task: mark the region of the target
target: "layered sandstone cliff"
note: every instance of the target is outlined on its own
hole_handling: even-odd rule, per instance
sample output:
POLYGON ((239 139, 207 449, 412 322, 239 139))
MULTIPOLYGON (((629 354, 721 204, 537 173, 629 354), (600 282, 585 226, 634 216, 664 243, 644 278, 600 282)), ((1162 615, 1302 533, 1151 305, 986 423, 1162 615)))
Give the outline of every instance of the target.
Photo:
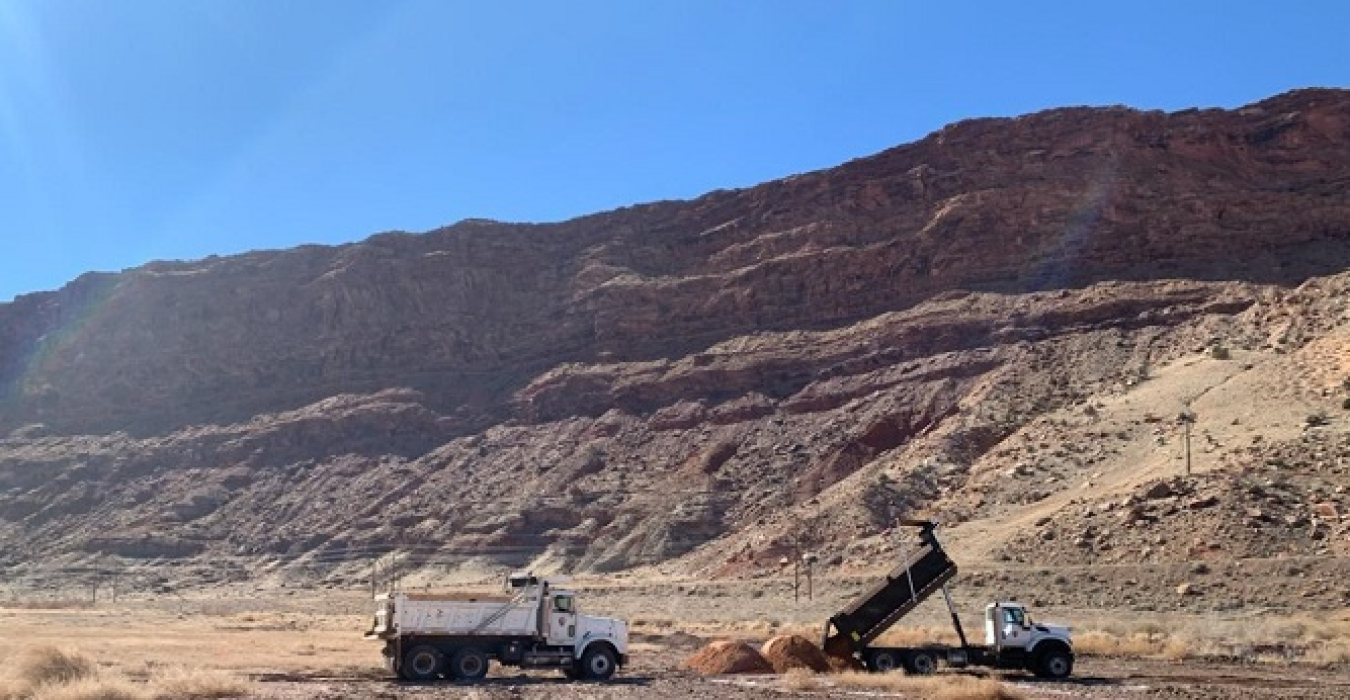
MULTIPOLYGON (((59 291, 24 296, 0 308, 0 567, 99 562, 190 566, 193 581, 249 577, 259 561, 340 576, 375 553, 401 549, 464 564, 534 565, 601 571, 670 562, 719 576, 761 573, 806 535, 840 553, 831 566, 875 558, 896 515, 928 511, 955 523, 1005 519, 1031 506, 1076 515, 1090 481, 1102 502, 1126 502, 1157 458, 1159 413, 1197 405, 1236 386, 1248 392, 1205 411, 1234 430, 1260 424, 1260 444, 1282 455, 1309 439, 1331 469, 1345 460, 1335 436, 1294 432, 1304 414, 1339 411, 1341 375, 1350 376, 1344 269, 1350 268, 1350 92, 1306 89, 1232 111, 1148 112, 1078 108, 953 124, 922 140, 835 168, 688 201, 642 205, 556 224, 531 225, 470 221, 421 235, 386 233, 360 243, 150 265, 113 275, 86 275, 59 291), (1273 401, 1268 423, 1226 407, 1273 401)), ((1215 425, 1206 464, 1216 475, 1263 458, 1215 425)), ((1102 553, 1055 540, 1066 562, 1102 553)), ((982 554, 1010 557, 1037 542, 1011 541, 982 554)), ((1297 498, 1341 507, 1338 494, 1309 491, 1297 498)), ((1345 547, 1334 527, 1308 549, 1345 547)))

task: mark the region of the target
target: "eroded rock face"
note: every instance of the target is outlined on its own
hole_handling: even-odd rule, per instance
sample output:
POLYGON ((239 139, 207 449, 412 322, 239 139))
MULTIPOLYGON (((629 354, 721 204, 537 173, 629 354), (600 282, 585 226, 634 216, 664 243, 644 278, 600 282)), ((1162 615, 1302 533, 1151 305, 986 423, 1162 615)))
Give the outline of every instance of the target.
MULTIPOLYGON (((836 168, 689 201, 643 205, 548 226, 467 222, 423 235, 384 234, 358 244, 149 265, 117 275, 86 275, 57 292, 24 296, 0 310, 0 565, 91 556, 144 560, 287 561, 326 570, 394 549, 515 566, 543 561, 562 568, 607 571, 672 561, 717 576, 761 572, 792 552, 794 537, 832 545, 838 567, 884 554, 877 539, 900 515, 924 509, 955 520, 1042 500, 1068 483, 1028 456, 1018 468, 989 456, 1033 421, 1134 387, 1156 367, 1222 340, 1226 353, 1289 353, 1305 345, 1334 358, 1345 275, 1287 288, 1350 264, 1350 92, 1302 90, 1232 112, 1145 113, 1121 108, 1056 110, 1020 118, 962 122, 917 142, 836 168), (1012 493, 996 495, 986 467, 1021 484, 1012 493)), ((1110 454, 1097 445, 1060 451, 1063 468, 1088 473, 1110 454)), ((1084 557, 1064 532, 1065 557, 1084 557)))
POLYGON ((835 168, 689 201, 637 206, 557 224, 531 226, 470 221, 423 235, 387 234, 338 248, 309 247, 184 263, 157 263, 116 275, 87 275, 58 292, 29 295, 0 307, 0 429, 40 422, 59 430, 132 430, 144 432, 289 409, 335 394, 408 386, 425 392, 428 402, 472 431, 503 418, 503 402, 538 373, 565 362, 677 358, 720 341, 758 331, 830 328, 898 309, 953 288, 1007 291, 1062 288, 1106 280, 1191 277, 1285 283, 1342 268, 1350 257, 1350 99, 1344 91, 1293 92, 1236 111, 1140 112, 1122 108, 1054 110, 1015 119, 983 119, 953 124, 922 140, 835 168))

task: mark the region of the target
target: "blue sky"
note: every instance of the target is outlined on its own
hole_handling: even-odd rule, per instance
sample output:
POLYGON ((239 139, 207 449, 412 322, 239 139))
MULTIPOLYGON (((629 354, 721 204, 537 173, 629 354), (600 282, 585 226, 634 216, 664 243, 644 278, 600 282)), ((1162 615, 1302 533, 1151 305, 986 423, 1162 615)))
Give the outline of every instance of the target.
POLYGON ((1350 86, 1350 2, 1003 2, 723 0, 613 1, 325 0, 0 0, 0 303, 22 293, 56 288, 87 270, 114 271, 161 259, 185 259, 312 243, 337 244, 388 230, 423 231, 473 216, 514 221, 552 221, 644 201, 684 198, 827 167, 921 137, 949 122, 969 117, 1013 115, 1055 106, 1121 104, 1154 109, 1240 105, 1300 86, 1350 86))

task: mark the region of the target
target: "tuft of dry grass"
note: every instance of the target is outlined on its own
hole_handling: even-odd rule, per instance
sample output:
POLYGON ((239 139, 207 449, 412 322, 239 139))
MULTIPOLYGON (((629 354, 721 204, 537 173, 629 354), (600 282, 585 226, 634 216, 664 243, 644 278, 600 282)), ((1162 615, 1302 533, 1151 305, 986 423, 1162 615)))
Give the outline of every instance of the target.
POLYGON ((153 666, 148 683, 134 682, 119 672, 99 668, 91 658, 81 653, 49 646, 26 649, 4 677, 0 677, 0 700, 210 700, 241 697, 253 691, 252 683, 228 672, 214 670, 153 666))
POLYGON ((796 691, 811 691, 820 689, 821 685, 817 679, 815 673, 809 669, 803 668, 794 668, 788 670, 782 677, 782 684, 785 688, 796 691))
POLYGON ((95 676, 97 672, 96 664, 91 658, 78 652, 65 650, 52 646, 43 646, 26 650, 19 659, 17 674, 20 681, 34 687, 46 685, 65 684, 95 676))
POLYGON ((1320 667, 1326 667, 1350 664, 1350 637, 1330 640, 1320 640, 1309 648, 1303 658, 1307 662, 1320 667))
POLYGON ((41 646, 28 649, 22 652, 7 678, 0 682, 0 700, 145 700, 146 695, 143 690, 123 678, 102 673, 91 658, 80 653, 51 646, 41 646))
POLYGON ((834 677, 840 685, 858 688, 899 693, 909 697, 937 700, 1021 700, 1026 696, 1016 689, 997 680, 960 675, 944 674, 940 676, 909 676, 898 673, 887 673, 877 674, 853 671, 840 674, 834 677))
POLYGON ((1075 653, 1089 655, 1142 657, 1159 655, 1163 650, 1165 644, 1162 636, 1140 633, 1121 635, 1103 631, 1090 631, 1074 635, 1073 641, 1075 653))
POLYGON ((241 697, 250 693, 253 688, 252 682, 230 673, 217 670, 171 667, 156 670, 149 683, 155 700, 174 700, 181 699, 204 700, 241 697))
POLYGON ((146 700, 148 696, 144 688, 118 677, 104 677, 100 675, 82 678, 69 682, 38 686, 30 695, 22 696, 27 700, 146 700))

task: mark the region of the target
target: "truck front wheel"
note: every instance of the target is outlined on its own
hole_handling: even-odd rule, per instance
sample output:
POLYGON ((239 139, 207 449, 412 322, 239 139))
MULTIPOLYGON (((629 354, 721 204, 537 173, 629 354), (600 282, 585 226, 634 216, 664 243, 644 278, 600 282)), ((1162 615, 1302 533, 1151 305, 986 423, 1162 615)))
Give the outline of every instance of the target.
POLYGON ((450 673, 455 680, 480 680, 486 675, 489 665, 489 660, 485 652, 475 647, 467 647, 457 650, 452 657, 450 667, 450 673))
POLYGON ((1040 677, 1054 679, 1063 679, 1071 676, 1074 658, 1070 652, 1060 649, 1051 649, 1041 654, 1034 670, 1035 674, 1040 677))
POLYGON ((436 648, 428 645, 413 646, 404 656, 399 671, 401 677, 410 681, 426 681, 435 679, 441 673, 443 662, 443 656, 436 648))
POLYGON ((601 681, 609 679, 615 672, 617 665, 615 654, 608 647, 601 644, 593 644, 584 651, 580 664, 582 676, 588 680, 597 680, 601 681))

